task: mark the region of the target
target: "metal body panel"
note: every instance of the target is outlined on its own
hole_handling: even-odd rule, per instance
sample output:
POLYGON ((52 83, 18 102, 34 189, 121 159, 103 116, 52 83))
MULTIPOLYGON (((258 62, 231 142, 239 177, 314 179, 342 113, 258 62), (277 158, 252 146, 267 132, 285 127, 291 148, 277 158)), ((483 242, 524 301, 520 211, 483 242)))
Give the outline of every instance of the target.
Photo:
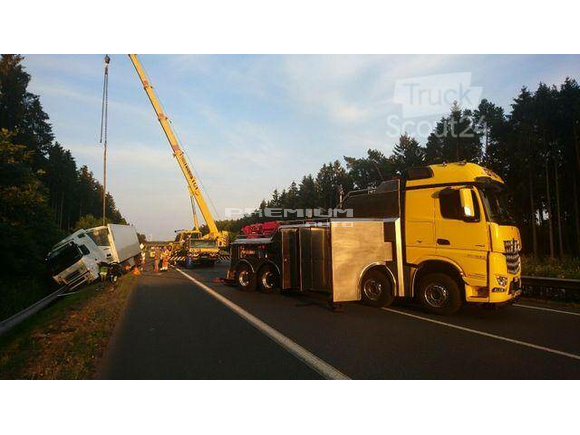
POLYGON ((360 288, 359 284, 362 273, 372 264, 386 264, 393 261, 394 247, 392 241, 385 241, 385 231, 384 220, 354 220, 348 221, 343 220, 334 222, 331 226, 332 274, 333 302, 343 302, 360 300, 360 288))
POLYGON ((281 229, 282 251, 282 277, 281 281, 283 289, 287 289, 298 288, 300 281, 299 253, 298 250, 299 246, 298 239, 298 229, 289 228, 289 229, 281 229))
POLYGON ((300 278, 300 289, 303 291, 313 290, 314 291, 325 291, 329 292, 331 290, 330 267, 330 233, 328 228, 321 228, 315 227, 309 228, 305 227, 299 229, 300 251, 300 267, 301 271, 300 278))

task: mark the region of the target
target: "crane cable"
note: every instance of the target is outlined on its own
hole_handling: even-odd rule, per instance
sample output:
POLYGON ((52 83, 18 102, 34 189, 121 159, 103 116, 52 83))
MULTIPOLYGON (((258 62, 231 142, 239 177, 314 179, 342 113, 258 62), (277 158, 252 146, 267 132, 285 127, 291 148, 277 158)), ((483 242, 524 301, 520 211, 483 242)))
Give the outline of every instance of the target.
POLYGON ((104 59, 105 63, 104 78, 103 84, 102 103, 101 119, 100 136, 100 143, 103 143, 103 138, 106 144, 107 141, 107 136, 108 100, 108 68, 110 61, 110 57, 106 54, 104 59))
POLYGON ((102 210, 103 225, 106 225, 106 201, 107 167, 107 143, 108 139, 107 135, 108 131, 108 70, 110 61, 110 57, 106 54, 104 59, 105 63, 103 86, 103 88, 101 118, 100 139, 100 143, 104 145, 103 158, 103 212, 102 210))

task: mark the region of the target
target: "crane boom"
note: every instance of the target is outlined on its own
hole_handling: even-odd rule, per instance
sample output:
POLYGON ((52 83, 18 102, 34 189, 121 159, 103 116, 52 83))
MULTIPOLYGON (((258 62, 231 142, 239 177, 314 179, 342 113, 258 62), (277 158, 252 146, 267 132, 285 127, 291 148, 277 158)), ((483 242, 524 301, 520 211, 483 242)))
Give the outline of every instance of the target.
POLYGON ((217 227, 195 178, 182 150, 168 118, 163 112, 162 107, 158 99, 136 54, 129 54, 130 59, 143 85, 143 87, 151 103, 163 130, 168 140, 181 170, 186 179, 190 195, 194 198, 209 229, 210 234, 217 237, 219 233, 217 227))

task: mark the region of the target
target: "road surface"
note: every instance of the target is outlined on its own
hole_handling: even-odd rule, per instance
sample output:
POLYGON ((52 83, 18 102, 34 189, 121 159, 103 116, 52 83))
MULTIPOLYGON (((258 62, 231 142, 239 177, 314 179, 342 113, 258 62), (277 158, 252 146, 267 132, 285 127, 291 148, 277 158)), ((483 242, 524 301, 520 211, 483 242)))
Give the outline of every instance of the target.
POLYGON ((317 296, 284 296, 280 294, 248 293, 214 282, 214 278, 226 276, 227 262, 212 268, 182 269, 156 274, 147 269, 133 293, 107 351, 98 377, 114 379, 309 379, 332 378, 376 379, 580 379, 580 309, 558 308, 521 302, 517 306, 496 310, 465 306, 457 315, 446 317, 427 315, 414 305, 395 305, 387 309, 378 309, 354 303, 344 305, 344 312, 336 313, 327 309, 324 298, 317 296))

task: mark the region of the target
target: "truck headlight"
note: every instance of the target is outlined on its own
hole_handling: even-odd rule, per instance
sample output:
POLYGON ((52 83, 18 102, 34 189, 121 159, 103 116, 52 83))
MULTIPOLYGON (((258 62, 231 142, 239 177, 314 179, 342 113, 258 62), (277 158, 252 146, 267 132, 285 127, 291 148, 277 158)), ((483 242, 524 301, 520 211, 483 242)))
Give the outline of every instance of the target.
POLYGON ((498 285, 504 287, 506 286, 508 282, 508 278, 505 276, 500 275, 496 275, 496 280, 498 285))

